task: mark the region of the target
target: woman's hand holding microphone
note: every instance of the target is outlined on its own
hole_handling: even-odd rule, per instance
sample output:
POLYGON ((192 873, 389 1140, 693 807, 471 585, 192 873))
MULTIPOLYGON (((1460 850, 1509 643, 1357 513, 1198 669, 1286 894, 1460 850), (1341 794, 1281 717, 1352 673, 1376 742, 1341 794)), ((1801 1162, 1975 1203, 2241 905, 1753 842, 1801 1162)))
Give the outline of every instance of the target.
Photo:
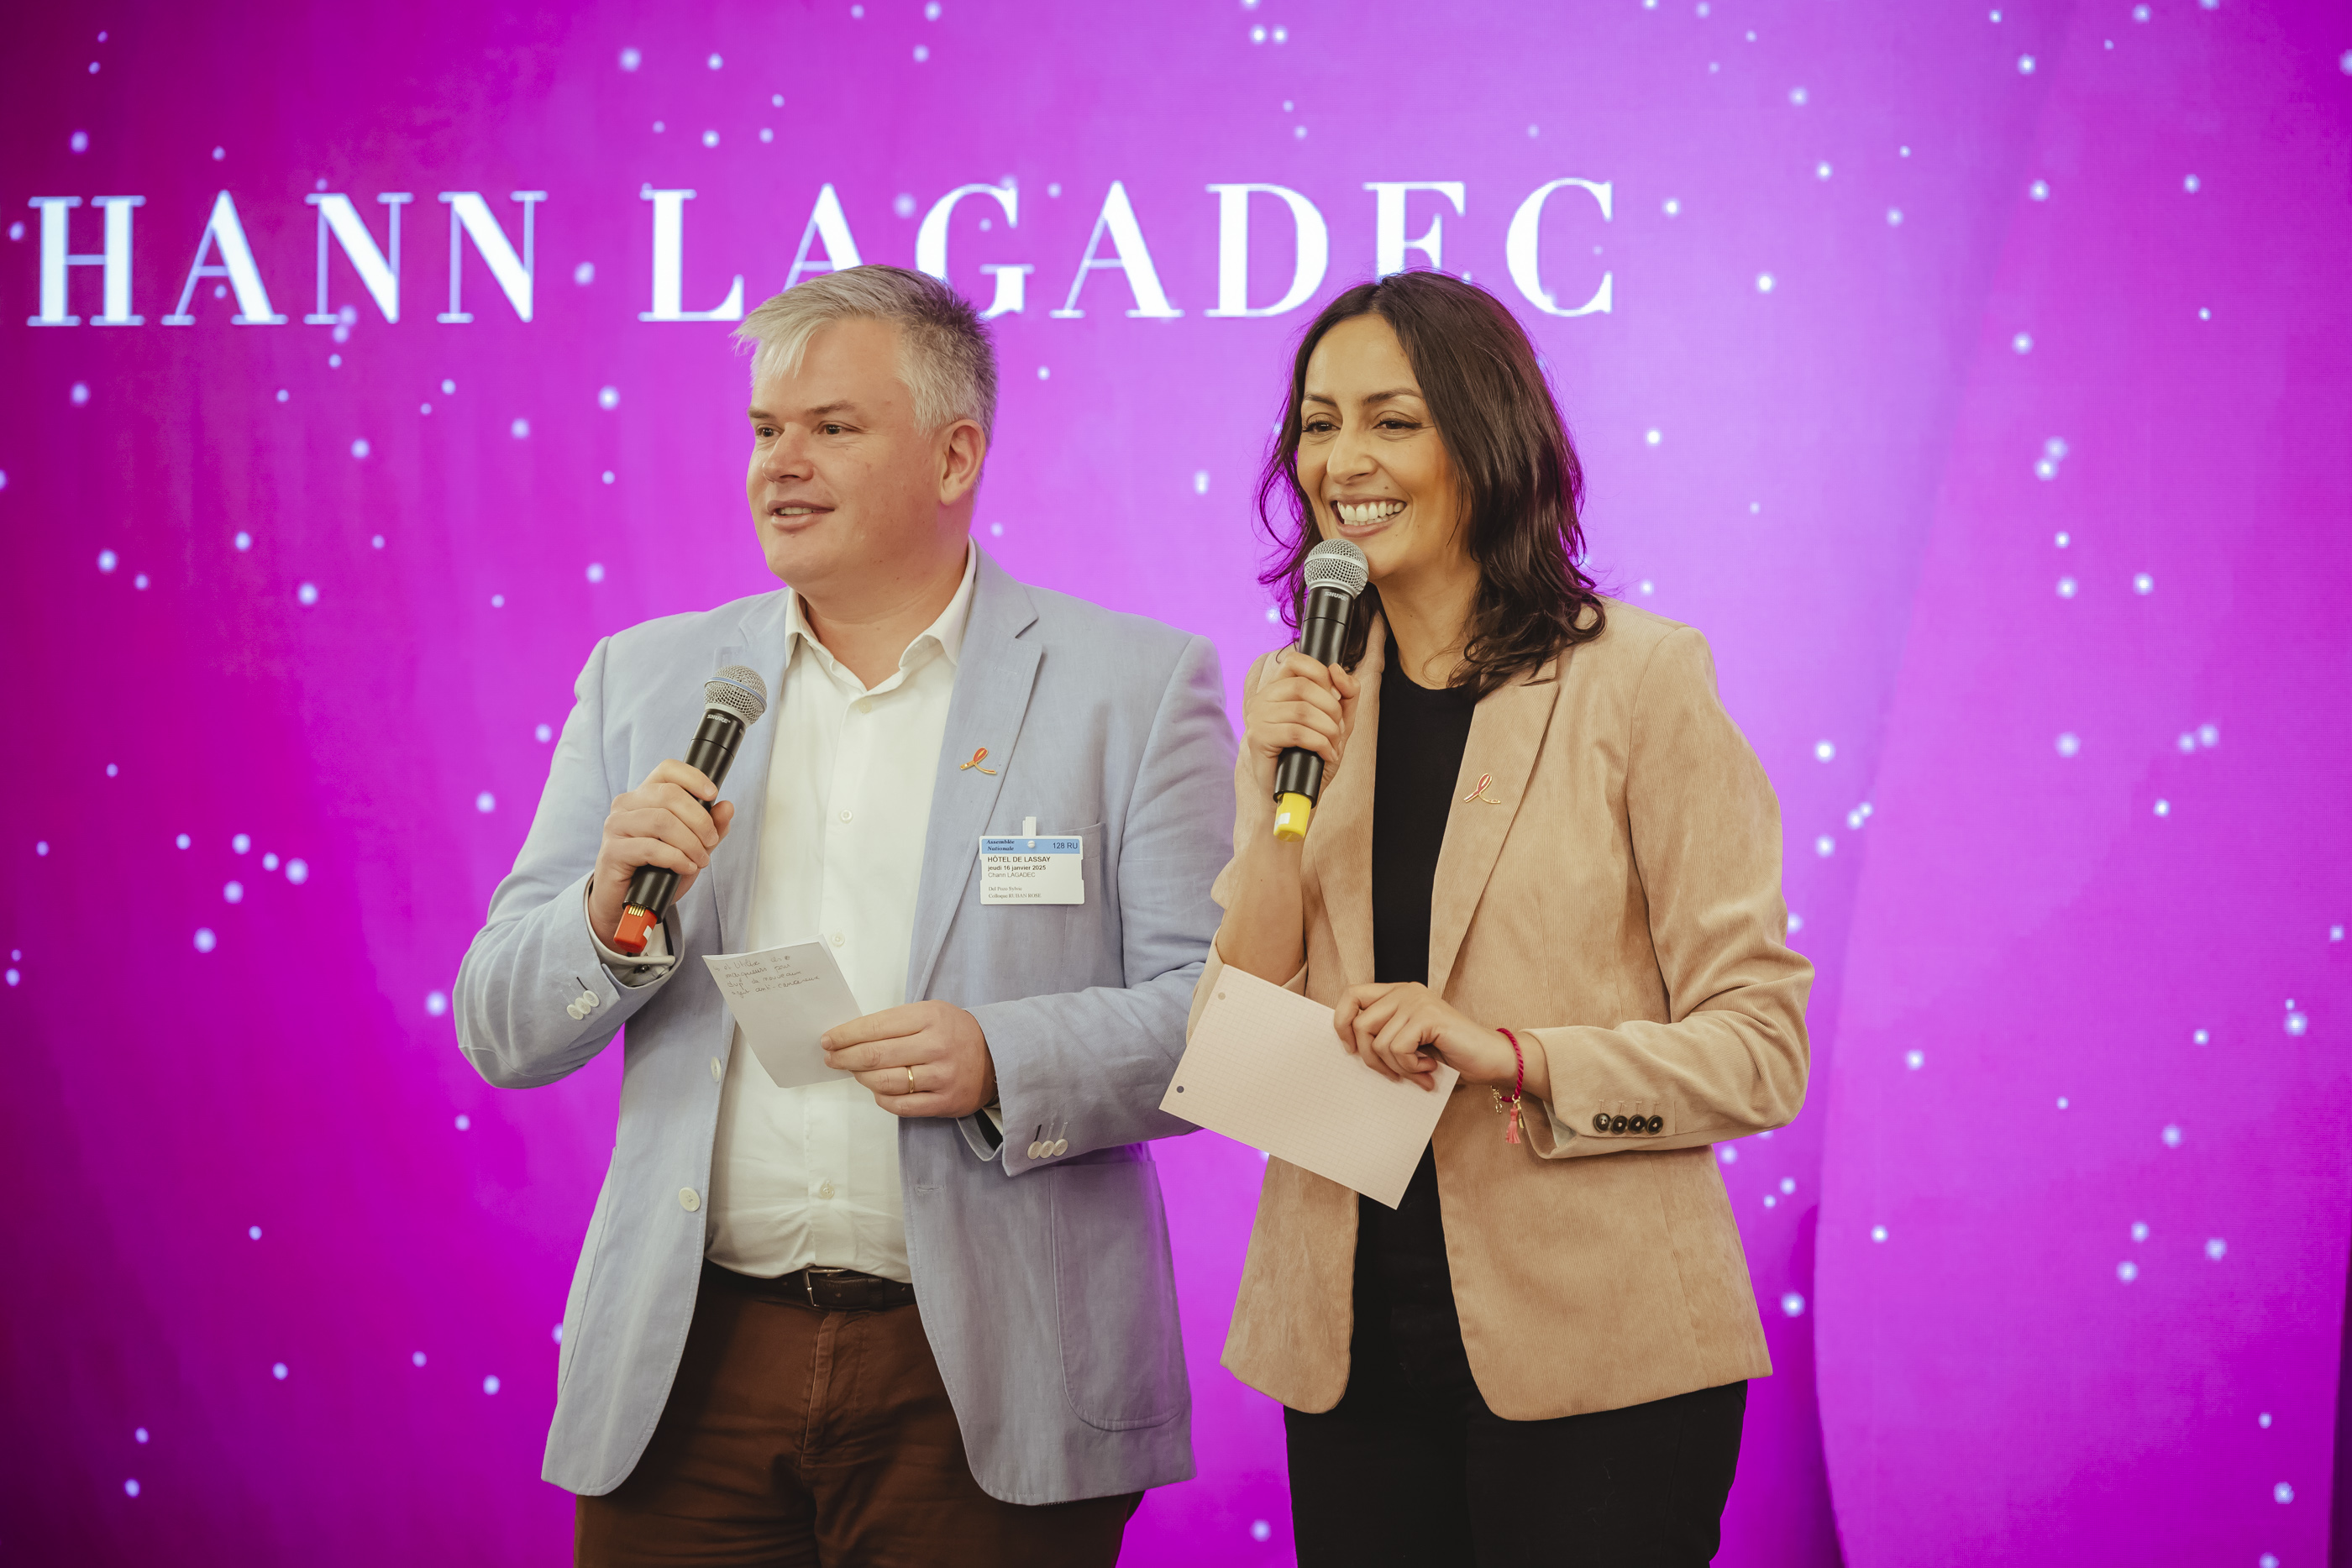
POLYGON ((1285 749, 1297 747, 1316 753, 1324 763, 1323 788, 1328 789, 1339 768, 1351 728, 1361 685, 1356 675, 1339 664, 1323 665, 1294 647, 1283 650, 1265 672, 1257 689, 1244 698, 1243 747, 1264 808, 1269 842, 1275 809, 1274 791, 1278 758, 1285 749))

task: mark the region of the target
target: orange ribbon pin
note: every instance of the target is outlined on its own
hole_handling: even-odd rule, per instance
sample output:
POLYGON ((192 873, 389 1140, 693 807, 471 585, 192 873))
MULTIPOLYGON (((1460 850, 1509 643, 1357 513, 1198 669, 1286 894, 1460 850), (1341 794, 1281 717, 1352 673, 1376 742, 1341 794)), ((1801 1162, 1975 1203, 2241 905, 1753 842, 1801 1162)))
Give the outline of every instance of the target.
POLYGON ((976 749, 971 758, 959 765, 959 770, 971 770, 976 768, 981 772, 994 777, 998 770, 982 766, 988 756, 988 748, 983 746, 976 749))
POLYGON ((1492 774, 1482 774, 1475 788, 1463 798, 1465 803, 1475 802, 1499 806, 1505 803, 1487 796, 1486 792, 1493 780, 1492 774))

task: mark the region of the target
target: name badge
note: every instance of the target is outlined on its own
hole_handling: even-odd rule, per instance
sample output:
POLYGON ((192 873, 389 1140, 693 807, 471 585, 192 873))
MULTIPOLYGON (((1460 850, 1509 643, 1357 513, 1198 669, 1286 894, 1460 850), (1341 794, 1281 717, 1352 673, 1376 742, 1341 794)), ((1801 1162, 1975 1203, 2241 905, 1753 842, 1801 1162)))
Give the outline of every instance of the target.
POLYGON ((982 904, 1084 904, 1083 840, 1076 836, 1035 835, 1034 819, 1026 820, 1023 836, 982 836, 980 841, 982 904))

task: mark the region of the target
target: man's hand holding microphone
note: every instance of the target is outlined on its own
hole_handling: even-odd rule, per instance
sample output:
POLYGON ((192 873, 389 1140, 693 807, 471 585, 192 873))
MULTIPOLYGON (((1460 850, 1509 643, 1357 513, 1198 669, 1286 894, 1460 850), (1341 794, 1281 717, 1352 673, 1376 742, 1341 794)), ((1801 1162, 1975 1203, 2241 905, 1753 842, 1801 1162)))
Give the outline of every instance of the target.
MULTIPOLYGON (((615 798, 604 823, 589 891, 587 916, 598 939, 632 956, 644 951, 665 910, 692 887, 728 833, 737 812, 735 803, 717 799, 748 726, 765 714, 768 695, 761 676, 743 666, 730 666, 704 685, 706 710, 686 760, 667 759, 656 766, 638 788, 615 798)), ((837 1025, 822 1038, 829 1065, 856 1078, 883 1109, 899 1116, 962 1117, 996 1099, 995 1072, 983 1030, 972 1013, 946 1002, 928 999, 883 1009, 837 1025)))
POLYGON ((611 945, 618 930, 632 883, 643 868, 653 867, 674 873, 677 879, 672 898, 682 896, 709 864, 711 854, 724 839, 736 813, 734 802, 715 800, 719 788, 698 768, 674 758, 658 764, 637 789, 615 797, 604 823, 588 895, 588 919, 598 938, 611 945))

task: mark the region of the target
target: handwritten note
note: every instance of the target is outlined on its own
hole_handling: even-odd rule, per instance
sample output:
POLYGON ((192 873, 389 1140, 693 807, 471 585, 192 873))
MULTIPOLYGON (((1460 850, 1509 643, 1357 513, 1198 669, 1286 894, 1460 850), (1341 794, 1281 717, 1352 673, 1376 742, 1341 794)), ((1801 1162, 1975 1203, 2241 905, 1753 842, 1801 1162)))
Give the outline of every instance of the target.
POLYGON ((827 1066, 819 1040, 824 1030, 863 1013, 829 949, 822 941, 812 941, 751 953, 704 957, 758 1061, 779 1088, 791 1088, 846 1077, 827 1066))
POLYGON ((1231 967, 1223 969, 1160 1107, 1164 1111, 1288 1161, 1392 1207, 1397 1207, 1459 1075, 1451 1066, 1436 1070, 1433 1092, 1383 1078, 1346 1050, 1335 1033, 1333 1009, 1258 977, 1231 967))

